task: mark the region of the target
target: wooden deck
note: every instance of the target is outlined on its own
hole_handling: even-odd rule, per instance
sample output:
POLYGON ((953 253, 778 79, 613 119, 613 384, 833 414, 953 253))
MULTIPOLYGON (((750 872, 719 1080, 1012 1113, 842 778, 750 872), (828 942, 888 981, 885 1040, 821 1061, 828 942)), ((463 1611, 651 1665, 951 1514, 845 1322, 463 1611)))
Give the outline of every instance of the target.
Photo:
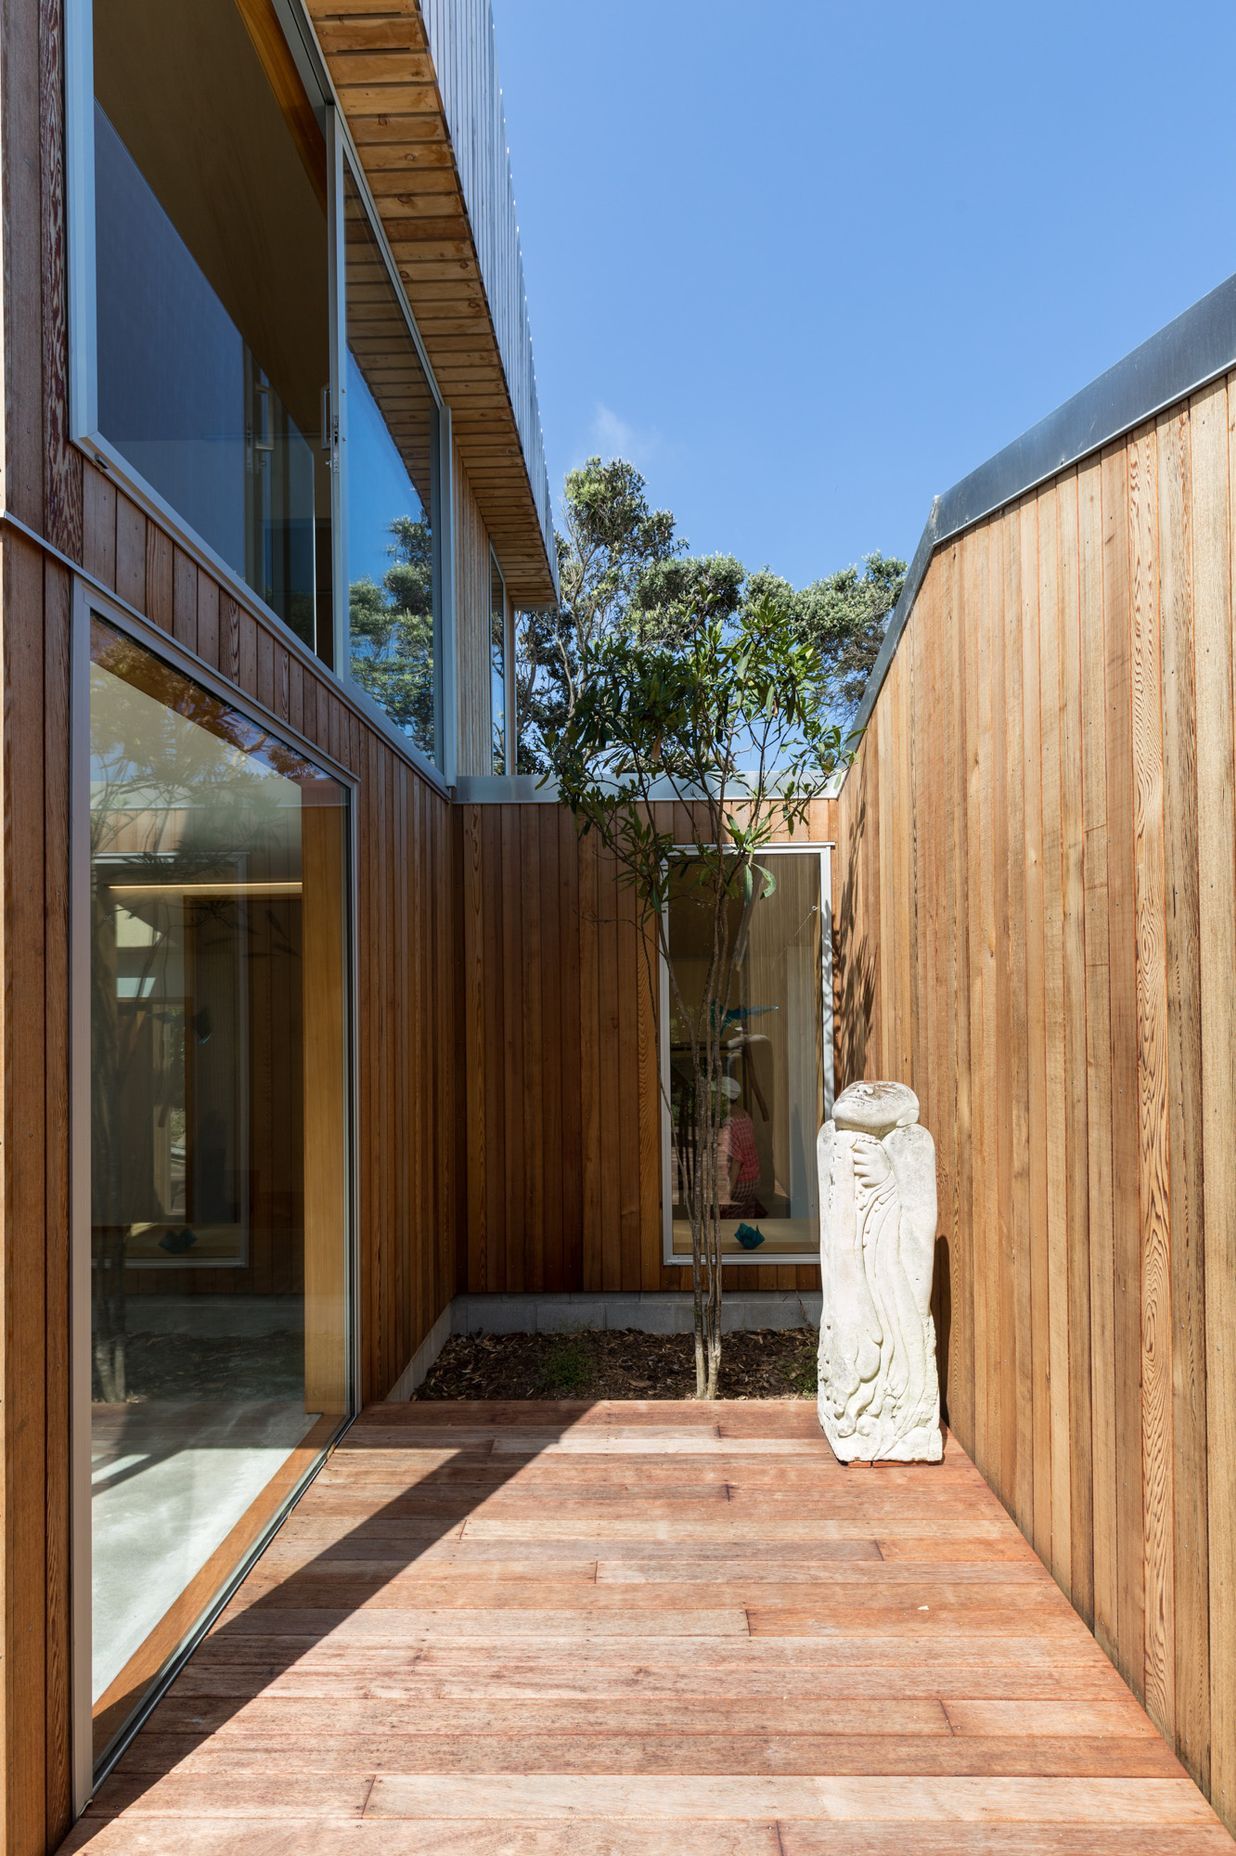
POLYGON ((162 1703, 65 1847, 99 1856, 324 1856, 826 1856, 950 1855, 1193 1856, 1236 1847, 963 1453, 951 1440, 941 1467, 844 1470, 833 1462, 806 1403, 387 1406, 368 1408, 162 1703))

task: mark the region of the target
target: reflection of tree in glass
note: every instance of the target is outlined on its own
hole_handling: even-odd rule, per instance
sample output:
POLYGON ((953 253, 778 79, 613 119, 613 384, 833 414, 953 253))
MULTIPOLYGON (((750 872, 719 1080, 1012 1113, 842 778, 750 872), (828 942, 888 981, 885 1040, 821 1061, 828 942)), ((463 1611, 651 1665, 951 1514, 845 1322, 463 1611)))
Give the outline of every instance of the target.
POLYGON ((434 753, 434 640, 431 531, 427 520, 400 516, 391 525, 390 564, 379 583, 368 577, 351 582, 349 591, 352 675, 393 721, 428 755, 434 753))

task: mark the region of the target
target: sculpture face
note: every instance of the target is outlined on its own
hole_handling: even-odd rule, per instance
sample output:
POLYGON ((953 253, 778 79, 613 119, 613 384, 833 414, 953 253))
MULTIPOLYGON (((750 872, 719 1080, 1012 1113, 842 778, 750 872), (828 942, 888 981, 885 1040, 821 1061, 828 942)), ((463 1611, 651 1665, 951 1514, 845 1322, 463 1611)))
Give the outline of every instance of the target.
POLYGON ((912 1125, 918 1121, 919 1104, 915 1093, 905 1085, 894 1082, 854 1083, 844 1091, 834 1104, 833 1119, 837 1128, 865 1132, 882 1136, 894 1127, 912 1125))
POLYGON ((837 1101, 834 1120, 824 1124, 819 1139, 822 1306, 819 1366, 819 1415, 833 1450, 842 1461, 939 1461, 942 1454, 934 1330, 930 1302, 937 1214, 934 1145, 928 1131, 917 1125, 918 1103, 913 1091, 898 1083, 853 1084, 837 1101))

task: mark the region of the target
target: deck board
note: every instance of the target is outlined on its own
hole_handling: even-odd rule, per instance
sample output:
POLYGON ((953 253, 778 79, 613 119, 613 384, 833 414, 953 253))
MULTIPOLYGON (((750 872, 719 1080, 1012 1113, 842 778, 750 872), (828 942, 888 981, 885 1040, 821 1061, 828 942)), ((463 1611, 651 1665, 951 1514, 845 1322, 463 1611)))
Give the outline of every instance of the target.
POLYGON ((364 1413, 138 1736, 64 1848, 100 1856, 242 1852, 247 1856, 431 1856, 658 1856, 901 1856, 988 1851, 1043 1856, 1192 1856, 1236 1847, 1123 1682, 953 1440, 940 1467, 847 1470, 835 1463, 801 1401, 705 1407, 684 1404, 375 1406, 364 1413))

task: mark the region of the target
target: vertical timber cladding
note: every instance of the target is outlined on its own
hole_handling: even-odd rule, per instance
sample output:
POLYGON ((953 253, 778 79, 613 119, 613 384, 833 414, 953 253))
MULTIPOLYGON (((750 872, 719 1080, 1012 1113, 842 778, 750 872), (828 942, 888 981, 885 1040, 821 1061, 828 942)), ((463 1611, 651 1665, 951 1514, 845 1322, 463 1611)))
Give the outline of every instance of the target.
POLYGON ((1230 1121, 1236 1093, 1236 820, 1233 797, 1233 572, 1236 376, 1212 385, 936 551, 839 803, 837 866, 838 1083, 879 1073, 911 1083, 938 1142, 949 1415, 965 1445, 1228 1822, 1236 1825, 1236 1166, 1230 1121))
MULTIPOLYGON (((617 882, 616 866, 591 838, 580 840, 568 810, 553 804, 461 804, 454 808, 460 878, 460 925, 463 974, 463 1097, 468 1153, 460 1187, 464 1229, 460 1284, 473 1292, 653 1291, 689 1289, 690 1268, 664 1265, 661 1189, 662 1132, 657 1025, 631 892, 617 882)), ((819 1288, 817 1266, 742 1265, 725 1271, 725 1287, 755 1290, 819 1288)), ((819 801, 800 841, 829 842, 834 838, 835 801, 819 801)))
MULTIPOLYGON (((0 794, 3 811, 0 930, 3 965, 3 1230, 0 1236, 0 1475, 3 1664, 0 1670, 0 1750, 4 1754, 0 1839, 13 1856, 39 1856, 67 1830, 71 1816, 69 1553, 68 765, 70 581, 35 548, 0 536, 0 677, 3 681, 0 794)), ((67 418, 63 212, 63 118, 59 100, 59 9, 7 1, 0 7, 1 81, 0 144, 4 275, 2 503, 71 551, 82 546, 82 467, 66 443, 67 418)))

